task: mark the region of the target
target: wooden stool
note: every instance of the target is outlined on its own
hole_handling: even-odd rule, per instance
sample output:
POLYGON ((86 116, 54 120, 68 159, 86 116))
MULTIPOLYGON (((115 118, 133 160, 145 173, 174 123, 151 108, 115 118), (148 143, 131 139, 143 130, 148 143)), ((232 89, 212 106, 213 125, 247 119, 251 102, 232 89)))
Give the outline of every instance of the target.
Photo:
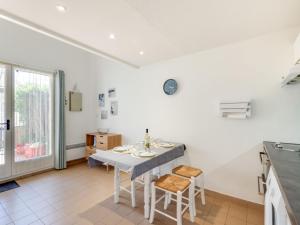
POLYGON ((182 216, 185 211, 189 208, 191 222, 194 222, 193 201, 195 192, 194 187, 193 181, 176 176, 167 174, 161 177, 156 181, 151 183, 151 206, 150 219, 150 223, 153 223, 154 219, 155 211, 173 220, 177 221, 177 225, 182 225, 182 216), (164 199, 165 197, 165 206, 167 201, 172 200, 177 202, 177 207, 176 218, 171 216, 168 214, 155 208, 157 203, 164 199), (166 194, 162 196, 156 201, 156 189, 163 190, 166 194), (181 195, 189 188, 189 197, 187 198, 181 195), (188 200, 187 204, 182 201, 183 199, 188 200), (176 199, 172 199, 172 195, 176 195, 176 199), (171 197, 167 200, 167 196, 171 197), (182 205, 185 206, 182 210, 182 205))
MULTIPOLYGON (((196 197, 199 193, 201 193, 201 197, 202 205, 205 205, 204 183, 204 174, 202 170, 188 166, 183 165, 179 165, 181 166, 178 166, 172 170, 172 173, 178 176, 190 179, 194 184, 195 185, 194 188, 195 192, 194 196, 196 197), (196 178, 199 183, 200 187, 197 187, 196 184, 196 178)), ((196 216, 196 212, 195 199, 193 200, 194 214, 195 212, 194 216, 196 216)))

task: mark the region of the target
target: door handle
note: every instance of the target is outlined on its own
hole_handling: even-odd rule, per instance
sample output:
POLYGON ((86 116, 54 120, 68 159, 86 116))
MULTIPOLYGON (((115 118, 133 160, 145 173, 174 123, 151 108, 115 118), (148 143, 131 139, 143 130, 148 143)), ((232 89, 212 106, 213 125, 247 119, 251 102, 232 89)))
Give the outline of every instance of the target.
POLYGON ((10 130, 10 120, 7 120, 6 126, 7 130, 10 130))
POLYGON ((4 123, 0 123, 0 125, 6 125, 6 129, 9 130, 10 130, 10 120, 8 120, 4 123))

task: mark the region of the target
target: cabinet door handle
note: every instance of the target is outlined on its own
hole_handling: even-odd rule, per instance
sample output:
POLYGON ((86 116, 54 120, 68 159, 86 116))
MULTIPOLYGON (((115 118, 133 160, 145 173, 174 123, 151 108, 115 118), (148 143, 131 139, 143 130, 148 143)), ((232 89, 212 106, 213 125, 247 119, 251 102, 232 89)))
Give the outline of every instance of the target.
POLYGON ((259 195, 264 195, 266 191, 265 181, 264 180, 263 176, 259 176, 257 177, 258 187, 258 191, 259 195), (261 190, 261 183, 263 186, 263 193, 261 190))
POLYGON ((261 163, 263 162, 262 155, 266 155, 266 152, 259 152, 259 155, 261 163))
POLYGON ((263 191, 264 195, 266 192, 266 188, 267 190, 266 185, 266 179, 265 174, 261 174, 263 175, 260 177, 262 177, 263 191))

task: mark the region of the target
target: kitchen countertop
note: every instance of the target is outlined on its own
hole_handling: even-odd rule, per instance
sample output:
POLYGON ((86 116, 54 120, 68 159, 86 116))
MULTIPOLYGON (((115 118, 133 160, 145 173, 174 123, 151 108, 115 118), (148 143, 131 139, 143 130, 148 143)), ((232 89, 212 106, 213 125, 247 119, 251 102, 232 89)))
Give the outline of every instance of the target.
POLYGON ((267 142, 263 142, 265 150, 267 153, 271 163, 275 171, 275 174, 277 178, 285 203, 290 219, 293 225, 300 225, 300 152, 295 152, 280 150, 274 148, 274 142, 267 142))

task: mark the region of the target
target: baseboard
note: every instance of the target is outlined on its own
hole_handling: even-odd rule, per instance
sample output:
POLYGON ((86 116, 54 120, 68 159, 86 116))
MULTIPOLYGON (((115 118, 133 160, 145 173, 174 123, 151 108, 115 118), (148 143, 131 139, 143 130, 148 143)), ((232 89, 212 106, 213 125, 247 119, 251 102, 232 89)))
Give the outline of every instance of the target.
POLYGON ((75 165, 82 163, 87 162, 87 159, 85 158, 81 158, 77 159, 71 160, 67 162, 67 167, 75 165))
MULTIPOLYGON (((7 179, 0 180, 0 184, 15 180, 18 180, 30 177, 36 175, 37 175, 54 170, 57 170, 54 168, 48 168, 43 170, 30 173, 22 175, 18 175, 13 177, 11 177, 7 179)), ((71 166, 86 162, 87 161, 86 158, 78 158, 80 159, 71 160, 67 162, 67 166, 71 166)))
POLYGON ((11 177, 7 179, 0 180, 0 184, 5 183, 11 181, 18 180, 26 178, 37 175, 47 172, 48 172, 56 169, 53 168, 50 168, 46 169, 39 171, 26 174, 22 175, 16 175, 18 176, 11 177))
POLYGON ((205 193, 207 196, 211 196, 223 199, 227 199, 238 204, 247 205, 252 207, 261 208, 263 209, 265 205, 249 201, 232 196, 221 193, 214 191, 206 189, 205 188, 205 193))

